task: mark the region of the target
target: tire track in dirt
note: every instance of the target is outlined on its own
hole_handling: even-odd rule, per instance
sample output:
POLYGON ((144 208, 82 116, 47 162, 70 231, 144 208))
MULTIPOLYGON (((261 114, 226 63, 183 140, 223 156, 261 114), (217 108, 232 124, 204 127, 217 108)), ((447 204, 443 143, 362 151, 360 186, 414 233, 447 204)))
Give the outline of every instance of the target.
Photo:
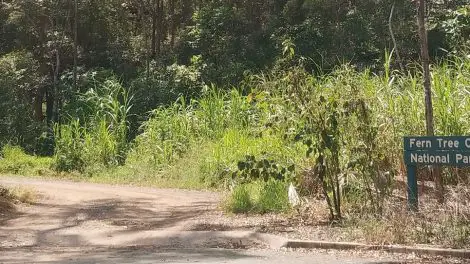
POLYGON ((20 205, 16 212, 4 216, 0 221, 0 232, 1 236, 0 247, 51 246, 127 245, 144 243, 147 238, 148 243, 156 244, 160 241, 162 245, 172 246, 180 240, 170 237, 190 228, 192 224, 202 217, 216 213, 220 197, 218 193, 211 192, 167 189, 157 189, 99 184, 16 178, 0 177, 0 184, 6 186, 19 186, 32 188, 40 194, 41 198, 32 205, 20 205))

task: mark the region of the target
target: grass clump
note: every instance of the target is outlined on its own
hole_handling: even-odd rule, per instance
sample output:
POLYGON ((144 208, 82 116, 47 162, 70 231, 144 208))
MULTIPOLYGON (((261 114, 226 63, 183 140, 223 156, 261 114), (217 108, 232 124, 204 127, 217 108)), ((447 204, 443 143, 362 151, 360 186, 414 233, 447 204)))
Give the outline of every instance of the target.
POLYGON ((289 203, 286 182, 273 179, 269 179, 268 181, 259 180, 247 183, 236 185, 230 193, 223 205, 224 209, 228 212, 237 214, 240 213, 256 213, 260 214, 271 213, 279 213, 286 212, 291 208, 289 203))
POLYGON ((256 202, 256 211, 259 213, 282 212, 289 211, 290 207, 288 196, 288 188, 287 184, 283 181, 273 180, 275 179, 271 179, 266 182, 261 182, 259 189, 259 197, 256 202))
POLYGON ((226 211, 237 214, 240 213, 249 213, 255 208, 254 203, 254 199, 253 194, 254 196, 253 184, 243 184, 237 186, 233 189, 224 205, 226 211))

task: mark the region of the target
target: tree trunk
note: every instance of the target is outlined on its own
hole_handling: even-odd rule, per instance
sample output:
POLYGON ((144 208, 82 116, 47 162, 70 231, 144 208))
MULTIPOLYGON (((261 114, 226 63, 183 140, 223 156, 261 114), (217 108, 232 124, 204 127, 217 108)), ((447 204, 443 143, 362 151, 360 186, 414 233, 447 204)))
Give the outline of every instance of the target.
POLYGON ((392 22, 395 6, 395 1, 392 5, 389 18, 389 30, 390 34, 393 44, 394 48, 393 48, 395 53, 397 57, 397 60, 399 64, 401 72, 405 72, 404 68, 400 54, 398 47, 393 30, 393 27, 392 22))
POLYGON ((53 86, 49 86, 47 89, 46 94, 46 112, 47 124, 52 127, 53 123, 54 105, 54 99, 53 90, 53 86))
POLYGON ((60 56, 58 48, 55 52, 55 64, 53 70, 53 98, 54 96, 53 105, 53 117, 52 119, 56 124, 59 120, 59 99, 58 82, 59 78, 60 60, 60 56))
POLYGON ((157 23, 156 42, 156 50, 155 52, 158 56, 161 52, 161 47, 164 40, 166 29, 165 31, 164 18, 164 5, 163 0, 157 0, 157 23))
MULTIPOLYGON (((41 118, 43 121, 45 117, 48 125, 51 124, 52 112, 52 99, 49 85, 41 87, 39 91, 35 100, 35 114, 36 118, 41 118), (44 117, 42 106, 44 99, 46 96, 46 114, 44 117)), ((39 42, 40 44, 37 50, 39 52, 38 56, 41 58, 46 58, 46 38, 49 25, 48 24, 49 20, 47 16, 44 15, 40 17, 39 22, 40 27, 39 34, 39 42)), ((40 66, 40 73, 45 75, 49 75, 50 71, 48 65, 43 61, 41 61, 40 66)))
POLYGON ((175 37, 177 29, 177 24, 175 10, 175 1, 170 1, 169 11, 170 17, 170 45, 173 49, 175 42, 175 37))
POLYGON ((191 19, 192 13, 192 7, 191 0, 183 0, 182 7, 182 11, 181 22, 183 26, 189 25, 188 24, 191 19))
POLYGON ((151 6, 152 12, 152 20, 151 39, 151 58, 153 59, 156 57, 157 35, 157 11, 158 10, 157 3, 158 5, 157 0, 152 0, 152 8, 151 6))
MULTIPOLYGON (((428 136, 434 136, 433 112, 432 101, 431 87, 430 66, 430 60, 428 48, 428 43, 425 17, 426 7, 426 0, 417 0, 418 19, 418 29, 420 40, 421 51, 421 55, 423 71, 423 80, 425 96, 425 107, 426 129, 428 136)), ((431 168, 431 172, 434 178, 436 190, 436 195, 439 202, 444 202, 444 188, 442 179, 441 174, 439 169, 435 167, 431 168)))
POLYGON ((73 73, 74 91, 78 93, 77 86, 77 78, 78 50, 78 42, 77 44, 78 38, 78 20, 77 22, 78 16, 78 5, 77 1, 79 0, 74 0, 74 45, 73 64, 73 73))
POLYGON ((43 121, 44 117, 43 110, 43 100, 45 91, 42 86, 41 88, 38 89, 34 97, 33 106, 34 116, 35 120, 39 121, 43 121))

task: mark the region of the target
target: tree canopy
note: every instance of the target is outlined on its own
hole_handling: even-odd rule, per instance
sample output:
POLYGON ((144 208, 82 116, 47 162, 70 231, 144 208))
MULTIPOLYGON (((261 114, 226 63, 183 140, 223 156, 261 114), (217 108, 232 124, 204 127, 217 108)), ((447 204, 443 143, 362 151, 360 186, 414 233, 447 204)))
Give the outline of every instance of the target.
MULTIPOLYGON (((23 122, 51 128, 53 123, 69 118, 78 112, 79 95, 90 91, 98 80, 113 76, 131 90, 135 97, 132 116, 134 136, 141 121, 145 119, 148 111, 175 101, 179 96, 196 97, 204 85, 213 83, 220 87, 228 87, 239 83, 249 74, 284 68, 300 62, 307 71, 328 72, 344 62, 381 72, 384 50, 393 50, 400 55, 394 66, 407 65, 419 59, 419 51, 415 4, 408 0, 200 0, 60 0, 3 0, 0 4, 0 80, 2 92, 2 109, 12 108, 0 118, 4 131, 18 131, 14 133, 2 132, 1 142, 26 140, 16 128, 23 122), (287 49, 295 59, 286 60, 284 55, 287 49)), ((470 16, 468 1, 428 0, 427 12, 428 16, 430 54, 435 61, 458 50, 469 42, 470 16)))

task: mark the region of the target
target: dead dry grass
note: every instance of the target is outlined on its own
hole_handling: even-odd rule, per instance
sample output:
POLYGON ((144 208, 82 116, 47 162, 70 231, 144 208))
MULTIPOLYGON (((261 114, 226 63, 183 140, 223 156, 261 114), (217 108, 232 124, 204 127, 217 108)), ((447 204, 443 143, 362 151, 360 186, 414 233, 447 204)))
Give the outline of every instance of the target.
MULTIPOLYGON (((372 213, 362 204, 345 204, 345 217, 342 222, 335 224, 325 224, 328 219, 323 217, 323 221, 317 217, 315 221, 303 221, 303 223, 311 224, 304 227, 300 226, 294 236, 301 238, 320 239, 343 241, 350 241, 382 245, 394 244, 411 245, 426 245, 450 248, 470 248, 470 188, 465 185, 447 186, 446 203, 440 205, 434 197, 432 183, 426 182, 421 190, 420 197, 419 212, 413 213, 408 210, 407 203, 403 190, 396 190, 394 194, 386 200, 383 213, 378 215, 372 213)), ((312 208, 321 208, 322 200, 312 201, 312 208)), ((311 215, 305 215, 301 218, 314 219, 311 215)), ((316 216, 320 215, 317 211, 316 216)))
POLYGON ((248 229, 280 235, 295 239, 323 240, 328 241, 346 241, 382 245, 398 244, 403 245, 421 245, 451 248, 470 248, 470 188, 464 185, 447 186, 446 204, 439 204, 433 196, 432 182, 426 182, 420 193, 420 210, 416 213, 410 212, 407 208, 406 194, 402 189, 398 189, 386 200, 383 213, 379 215, 373 213, 363 204, 344 204, 344 217, 343 221, 332 223, 329 219, 328 209, 324 200, 312 197, 300 208, 289 213, 257 215, 256 214, 226 215, 220 212, 199 217, 200 221, 193 229, 198 230, 221 230, 248 229))
POLYGON ((39 195, 37 191, 36 192, 33 188, 27 187, 14 187, 10 188, 0 187, 0 197, 3 201, 3 203, 22 203, 31 204, 35 203, 39 199, 39 195))
POLYGON ((39 197, 39 193, 32 188, 28 187, 15 187, 11 189, 10 188, 10 193, 13 199, 16 201, 21 203, 32 204, 38 201, 39 197))

